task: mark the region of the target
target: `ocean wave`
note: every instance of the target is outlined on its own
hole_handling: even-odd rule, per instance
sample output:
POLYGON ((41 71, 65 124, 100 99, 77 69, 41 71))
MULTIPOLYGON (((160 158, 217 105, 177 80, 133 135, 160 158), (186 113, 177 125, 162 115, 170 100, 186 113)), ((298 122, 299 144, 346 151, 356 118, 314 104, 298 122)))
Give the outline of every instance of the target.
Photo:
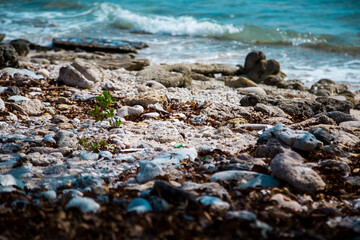
POLYGON ((199 20, 189 16, 174 17, 168 16, 151 15, 147 16, 138 14, 122 8, 118 5, 109 3, 100 3, 100 14, 104 14, 113 19, 113 25, 122 29, 128 29, 137 32, 156 34, 167 34, 175 36, 190 36, 213 37, 228 34, 234 34, 242 31, 242 27, 231 25, 233 24, 220 24, 214 21, 208 20, 199 20))
POLYGON ((250 25, 239 26, 231 24, 225 24, 217 22, 213 20, 205 19, 197 19, 191 16, 184 16, 176 17, 172 16, 146 15, 123 9, 120 5, 112 3, 99 3, 95 5, 97 18, 103 22, 105 17, 112 27, 129 30, 136 33, 159 34, 175 36, 208 37, 224 40, 231 40, 258 45, 300 46, 317 50, 322 50, 334 52, 351 52, 356 53, 360 52, 359 48, 355 46, 353 47, 346 44, 335 44, 331 42, 334 36, 321 34, 301 33, 277 29, 273 29, 250 25))

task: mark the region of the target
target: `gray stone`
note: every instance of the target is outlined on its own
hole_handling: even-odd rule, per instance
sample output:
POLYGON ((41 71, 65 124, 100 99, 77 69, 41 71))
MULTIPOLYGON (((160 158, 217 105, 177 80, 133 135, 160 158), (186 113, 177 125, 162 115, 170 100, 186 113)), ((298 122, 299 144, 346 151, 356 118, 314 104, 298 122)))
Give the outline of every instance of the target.
POLYGON ((272 201, 274 201, 282 207, 284 208, 288 208, 296 211, 300 211, 307 210, 307 208, 306 206, 302 206, 297 202, 293 200, 285 200, 284 195, 283 195, 279 193, 274 195, 269 199, 272 201))
POLYGON ((132 107, 130 106, 124 106, 119 109, 116 115, 120 117, 125 117, 129 116, 131 117, 140 115, 144 112, 144 108, 140 105, 136 105, 132 107))
POLYGON ((275 156, 272 160, 270 164, 271 169, 274 176, 279 179, 283 180, 291 184, 295 188, 301 191, 312 192, 324 189, 326 184, 319 175, 319 174, 312 169, 304 165, 303 160, 301 156, 295 152, 291 152, 287 153, 282 153, 275 156))
POLYGON ((338 125, 348 127, 360 128, 360 120, 356 120, 358 121, 348 121, 342 122, 338 125))
POLYGON ((82 88, 91 88, 95 86, 95 83, 99 82, 103 80, 103 74, 102 70, 98 67, 89 63, 83 61, 77 60, 71 65, 64 67, 61 68, 59 74, 57 81, 62 82, 67 85, 72 86, 76 86, 82 88))
POLYGON ((13 176, 9 174, 4 174, 6 175, 0 175, 0 186, 15 186, 19 188, 23 189, 25 185, 24 186, 23 182, 17 179, 13 176))
POLYGON ((330 112, 322 113, 315 115, 315 117, 319 117, 324 115, 332 119, 337 123, 339 124, 340 123, 350 121, 360 121, 357 118, 349 114, 339 111, 334 111, 330 112))
POLYGON ((136 180, 140 183, 145 183, 145 182, 153 180, 156 176, 160 176, 164 174, 164 173, 162 170, 156 163, 148 161, 140 161, 139 163, 141 169, 136 178, 136 180))
POLYGON ((228 171, 218 172, 211 176, 210 181, 214 182, 219 181, 225 181, 229 182, 236 181, 238 184, 238 188, 240 189, 244 189, 250 187, 262 186, 265 187, 276 187, 280 185, 280 181, 272 177, 267 175, 249 171, 235 170, 230 170, 228 171))
POLYGON ((20 57, 21 56, 27 56, 30 51, 29 41, 22 39, 16 39, 11 41, 10 42, 10 43, 14 48, 20 57))
POLYGON ((27 168, 22 167, 18 167, 18 168, 13 169, 9 172, 6 174, 9 174, 13 176, 18 179, 29 178, 33 176, 34 175, 32 170, 27 168))
POLYGON ((11 101, 18 103, 16 102, 24 102, 29 101, 32 99, 22 96, 12 95, 14 96, 11 96, 6 100, 11 101))
POLYGON ((290 116, 287 114, 281 109, 279 107, 266 105, 261 103, 257 103, 254 108, 257 111, 259 111, 265 114, 270 116, 271 117, 282 117, 287 118, 290 116))
POLYGON ((166 153, 157 157, 150 161, 161 166, 165 166, 164 167, 175 164, 179 164, 182 161, 186 159, 189 159, 190 161, 194 161, 197 156, 197 152, 195 148, 182 148, 184 149, 180 149, 173 152, 166 153))
POLYGON ((166 87, 162 84, 156 81, 150 80, 151 81, 147 81, 143 84, 146 86, 151 88, 152 89, 165 89, 166 87))
POLYGON ((342 161, 331 159, 329 160, 324 160, 319 162, 320 168, 327 174, 334 174, 346 177, 348 177, 351 172, 351 169, 348 163, 342 161))
POLYGON ((48 190, 50 191, 46 191, 39 194, 38 197, 42 197, 49 200, 53 200, 57 198, 57 195, 55 191, 53 190, 48 190))
POLYGON ((72 132, 65 130, 60 130, 55 134, 54 138, 59 146, 62 147, 68 147, 73 148, 77 147, 78 141, 77 136, 72 132))
POLYGON ((153 210, 149 202, 146 200, 142 198, 134 198, 129 204, 127 208, 128 213, 129 212, 133 212, 134 211, 139 214, 145 213, 146 212, 151 211, 153 210))
POLYGON ((137 79, 141 82, 146 82, 152 80, 160 83, 166 87, 186 87, 191 85, 190 70, 189 68, 182 66, 157 65, 152 65, 154 66, 149 66, 144 69, 137 74, 137 79))
POLYGON ((95 161, 99 159, 99 154, 95 153, 87 152, 81 152, 78 154, 78 158, 79 157, 84 160, 91 161, 95 161))
POLYGON ((83 197, 76 197, 70 200, 70 202, 66 205, 66 209, 73 208, 78 208, 84 213, 96 213, 100 207, 101 206, 92 199, 93 198, 83 197))
POLYGON ((308 151, 313 150, 322 146, 322 142, 318 141, 314 135, 308 132, 300 130, 293 130, 289 128, 288 128, 283 124, 279 124, 274 127, 267 130, 263 133, 259 139, 259 142, 267 142, 267 141, 275 136, 276 138, 280 140, 286 144, 295 148, 296 149, 304 151, 308 151))
POLYGON ((245 221, 253 221, 257 220, 257 218, 255 214, 246 210, 241 210, 243 211, 228 211, 225 216, 226 219, 237 219, 245 221))
POLYGON ((14 77, 16 75, 14 74, 24 76, 36 79, 42 79, 43 77, 42 75, 38 75, 36 74, 32 71, 25 69, 12 68, 8 67, 1 70, 3 72, 7 72, 10 76, 14 77))
POLYGON ((264 89, 260 87, 248 87, 244 88, 238 88, 238 92, 241 94, 242 94, 246 95, 252 93, 258 95, 262 97, 266 97, 267 94, 266 93, 264 89))

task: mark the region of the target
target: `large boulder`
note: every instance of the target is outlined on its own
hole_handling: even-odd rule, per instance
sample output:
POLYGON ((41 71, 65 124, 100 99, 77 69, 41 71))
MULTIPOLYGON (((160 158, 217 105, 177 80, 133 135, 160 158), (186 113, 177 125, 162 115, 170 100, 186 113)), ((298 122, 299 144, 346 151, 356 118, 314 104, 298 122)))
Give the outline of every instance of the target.
POLYGON ((245 67, 240 67, 238 74, 247 76, 253 81, 257 83, 262 83, 266 81, 269 82, 274 82, 278 85, 283 85, 283 79, 286 75, 280 71, 280 65, 275 59, 266 60, 266 56, 263 52, 259 51, 251 51, 247 56, 245 60, 245 67))
POLYGON ((16 51, 10 44, 0 43, 0 69, 7 67, 17 67, 18 63, 18 54, 16 51))

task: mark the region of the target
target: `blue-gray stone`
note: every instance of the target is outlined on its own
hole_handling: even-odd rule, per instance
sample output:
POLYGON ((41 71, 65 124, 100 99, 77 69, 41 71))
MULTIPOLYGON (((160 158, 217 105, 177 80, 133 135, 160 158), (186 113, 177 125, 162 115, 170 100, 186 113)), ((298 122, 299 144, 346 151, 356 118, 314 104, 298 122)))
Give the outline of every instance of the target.
POLYGON ((66 204, 66 209, 71 208, 78 208, 84 213, 96 213, 100 207, 100 205, 91 198, 85 197, 76 197, 72 199, 71 199, 67 205, 66 204))
POLYGON ((130 202, 127 208, 127 211, 130 212, 135 211, 139 214, 144 213, 150 211, 152 211, 152 208, 149 202, 146 200, 142 198, 136 198, 130 202))

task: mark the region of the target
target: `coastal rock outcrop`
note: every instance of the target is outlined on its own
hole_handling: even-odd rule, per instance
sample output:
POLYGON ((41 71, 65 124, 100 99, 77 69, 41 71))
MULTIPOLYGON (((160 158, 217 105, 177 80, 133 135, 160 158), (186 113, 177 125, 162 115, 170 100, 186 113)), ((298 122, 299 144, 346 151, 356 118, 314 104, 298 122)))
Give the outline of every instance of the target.
POLYGON ((10 44, 0 43, 0 69, 7 67, 17 67, 18 63, 18 54, 16 51, 10 44))

